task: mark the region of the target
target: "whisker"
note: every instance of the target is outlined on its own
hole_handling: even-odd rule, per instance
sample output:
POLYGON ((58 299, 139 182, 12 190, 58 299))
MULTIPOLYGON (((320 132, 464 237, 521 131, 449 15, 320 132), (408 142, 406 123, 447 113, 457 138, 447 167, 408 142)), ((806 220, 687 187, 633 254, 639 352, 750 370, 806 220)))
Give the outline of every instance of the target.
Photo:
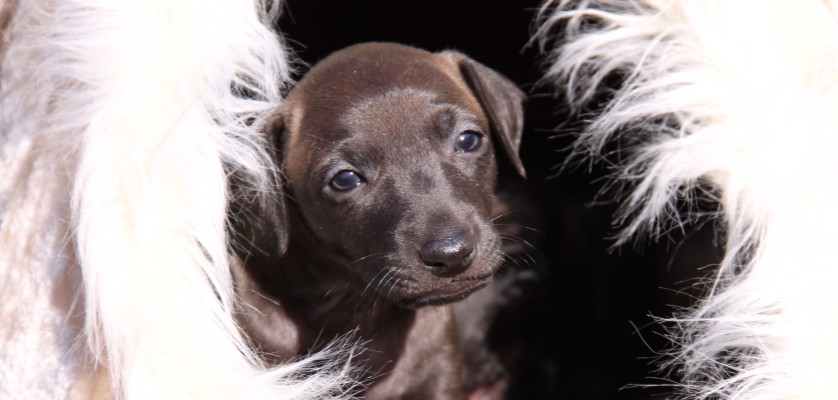
POLYGON ((533 258, 528 255, 530 254, 524 253, 522 254, 514 254, 513 256, 517 257, 525 266, 531 267, 535 267, 538 265, 537 264, 533 258))
POLYGON ((523 267, 520 262, 520 258, 512 257, 514 256, 510 254, 506 254, 506 259, 509 263, 514 264, 515 269, 523 269, 523 267))
POLYGON ((498 263, 499 267, 499 269, 507 269, 511 268, 507 265, 508 256, 504 252, 500 251, 499 250, 497 254, 493 256, 493 259, 498 263))
POLYGON ((528 268, 534 268, 543 269, 544 266, 538 263, 532 255, 526 252, 507 253, 500 250, 497 250, 495 254, 502 256, 501 269, 513 269, 520 270, 528 268))
POLYGON ((527 252, 523 254, 529 259, 532 264, 533 267, 539 267, 540 265, 530 253, 527 252))
POLYGON ((538 264, 536 261, 529 252, 515 252, 513 253, 507 254, 508 257, 516 257, 522 262, 526 265, 532 266, 536 266, 538 264))
POLYGON ((507 255, 501 250, 497 250, 491 255, 494 260, 498 261, 499 265, 497 273, 499 273, 512 268, 508 264, 509 259, 507 255))
POLYGON ((529 231, 539 234, 542 238, 546 240, 547 238, 546 234, 545 234, 541 231, 535 228, 524 225, 518 224, 501 224, 495 223, 492 225, 497 226, 516 226, 529 231))
POLYGON ((376 291, 380 292, 380 290, 383 290, 384 284, 390 277, 395 271, 395 270, 391 268, 387 268, 387 272, 377 283, 375 287, 376 291))
POLYGON ((371 257, 378 256, 386 256, 387 252, 382 252, 378 253, 374 253, 364 256, 345 265, 347 267, 367 259, 371 257))
POLYGON ((401 280, 401 279, 397 277, 396 280, 394 280, 388 292, 387 297, 389 298, 391 294, 393 289, 398 285, 401 280))
POLYGON ((511 234, 503 233, 499 233, 499 238, 504 239, 520 243, 525 245, 532 249, 537 251, 537 248, 533 245, 527 241, 521 238, 511 234))
POLYGON ((384 297, 381 293, 391 281, 398 278, 396 269, 391 266, 387 266, 388 272, 378 283, 376 286, 376 294, 374 297, 372 310, 376 307, 377 303, 380 298, 384 297))
POLYGON ((368 289, 369 289, 373 282, 375 282, 379 275, 383 273, 389 273, 389 269, 384 268, 376 272, 376 273, 369 281, 361 293, 361 295, 365 294, 368 289))
POLYGON ((493 222, 497 220, 506 216, 508 216, 514 213, 522 211, 521 209, 515 209, 507 212, 494 217, 489 221, 493 222))

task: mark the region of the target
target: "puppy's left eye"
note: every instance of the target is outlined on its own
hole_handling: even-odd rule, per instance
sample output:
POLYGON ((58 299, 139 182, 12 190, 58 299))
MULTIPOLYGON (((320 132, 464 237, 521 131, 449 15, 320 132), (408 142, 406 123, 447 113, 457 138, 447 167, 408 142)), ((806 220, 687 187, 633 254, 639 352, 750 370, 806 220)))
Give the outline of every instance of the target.
POLYGON ((471 131, 465 131, 459 135, 456 139, 455 147, 457 152, 467 153, 468 152, 473 152, 480 148, 482 141, 482 135, 479 133, 471 131))
POLYGON ((331 188, 337 191, 343 192, 351 190, 362 184, 364 180, 358 173, 350 170, 342 170, 333 176, 329 184, 331 188))

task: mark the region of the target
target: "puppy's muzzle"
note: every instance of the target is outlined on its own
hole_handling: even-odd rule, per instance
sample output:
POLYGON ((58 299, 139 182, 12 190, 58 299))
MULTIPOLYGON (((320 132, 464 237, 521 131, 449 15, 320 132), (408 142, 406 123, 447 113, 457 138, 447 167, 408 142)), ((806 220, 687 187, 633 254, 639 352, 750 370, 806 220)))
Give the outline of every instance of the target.
POLYGON ((419 254, 420 258, 423 263, 430 271, 434 275, 438 277, 453 277, 467 270, 474 258, 474 243, 470 235, 462 231, 455 231, 427 241, 420 249, 419 254))

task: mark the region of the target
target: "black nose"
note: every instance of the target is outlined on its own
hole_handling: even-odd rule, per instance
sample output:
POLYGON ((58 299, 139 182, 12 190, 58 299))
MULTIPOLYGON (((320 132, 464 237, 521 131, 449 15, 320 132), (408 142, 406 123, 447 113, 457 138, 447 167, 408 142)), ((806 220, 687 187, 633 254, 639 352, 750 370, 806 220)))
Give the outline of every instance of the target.
POLYGON ((423 262, 435 276, 446 277, 454 276, 467 269, 472 260, 473 252, 473 246, 471 238, 466 234, 462 232, 458 232, 428 241, 422 247, 419 252, 423 262))

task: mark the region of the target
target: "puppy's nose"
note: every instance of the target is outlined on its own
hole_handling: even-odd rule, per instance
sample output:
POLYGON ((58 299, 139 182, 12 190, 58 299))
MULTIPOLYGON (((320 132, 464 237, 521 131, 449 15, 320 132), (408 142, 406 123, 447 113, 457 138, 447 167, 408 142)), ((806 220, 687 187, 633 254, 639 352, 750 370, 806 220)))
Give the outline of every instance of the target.
POLYGON ((441 277, 449 277, 454 276, 467 269, 471 262, 473 257, 473 245, 469 236, 461 231, 456 233, 447 235, 440 238, 436 238, 425 243, 419 251, 420 257, 424 263, 434 275, 441 277))

